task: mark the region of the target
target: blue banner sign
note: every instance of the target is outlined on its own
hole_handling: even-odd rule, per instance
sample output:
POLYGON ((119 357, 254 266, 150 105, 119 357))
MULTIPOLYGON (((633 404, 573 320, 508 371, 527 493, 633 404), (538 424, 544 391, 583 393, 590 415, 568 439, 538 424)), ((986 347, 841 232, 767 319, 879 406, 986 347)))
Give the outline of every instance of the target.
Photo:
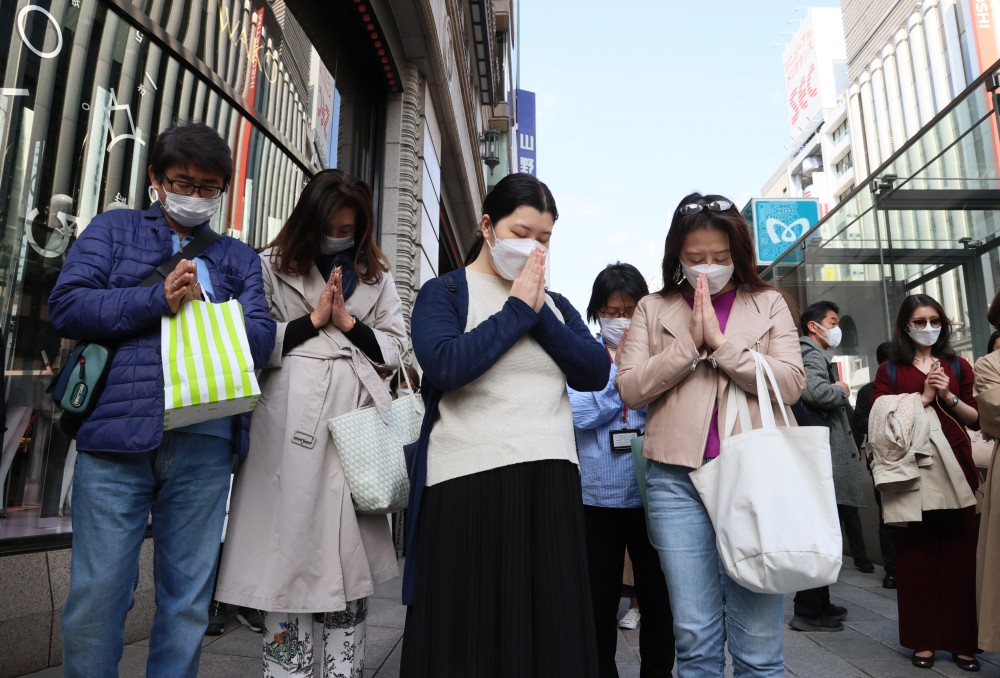
POLYGON ((537 176, 536 151, 536 113, 535 92, 517 89, 517 159, 519 172, 537 176))
MULTIPOLYGON (((748 218, 752 227, 758 264, 764 265, 773 263, 820 220, 819 200, 811 198, 801 199, 752 199, 748 218)), ((800 263, 804 260, 801 250, 788 254, 780 263, 784 264, 800 263)))

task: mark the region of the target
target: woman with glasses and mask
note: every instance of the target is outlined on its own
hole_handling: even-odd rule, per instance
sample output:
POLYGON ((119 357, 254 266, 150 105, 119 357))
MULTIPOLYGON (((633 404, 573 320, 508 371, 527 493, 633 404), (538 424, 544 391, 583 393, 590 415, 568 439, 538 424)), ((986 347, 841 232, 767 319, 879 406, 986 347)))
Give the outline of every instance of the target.
MULTIPOLYGON (((934 650, 950 651, 958 667, 968 671, 979 671, 979 663, 972 654, 978 652, 975 587, 977 528, 975 506, 967 508, 923 511, 920 521, 892 527, 896 556, 900 644, 914 650, 911 660, 916 667, 929 668, 934 665, 934 650)), ((873 403, 881 396, 919 393, 924 407, 933 407, 946 437, 967 481, 973 492, 978 486, 978 477, 966 428, 979 429, 979 414, 973 391, 974 373, 968 362, 956 355, 950 344, 951 324, 940 303, 928 295, 916 294, 904 299, 895 322, 890 360, 880 366, 876 376, 873 403)))
POLYGON ((641 675, 647 678, 669 677, 674 662, 672 621, 668 592, 656 551, 650 544, 631 452, 631 439, 645 431, 646 408, 635 410, 624 405, 616 387, 617 361, 628 336, 630 322, 639 300, 648 295, 646 282, 639 270, 630 264, 616 263, 606 267, 596 278, 587 310, 587 319, 600 325, 598 340, 604 346, 611 365, 610 377, 603 390, 583 392, 569 388, 580 468, 586 531, 588 565, 600 674, 601 678, 616 678, 617 612, 621 595, 625 550, 630 556, 641 617, 640 635, 641 675))
POLYGON ((216 596, 218 601, 264 610, 263 665, 266 678, 312 674, 312 656, 321 656, 323 678, 362 675, 364 667, 367 603, 375 585, 399 575, 389 523, 385 516, 357 515, 327 421, 371 403, 368 387, 381 387, 379 372, 392 372, 400 366, 406 335, 402 306, 385 257, 374 241, 373 198, 369 184, 340 170, 328 169, 317 173, 308 183, 282 229, 262 254, 264 287, 272 316, 277 320, 277 342, 260 376, 261 397, 250 424, 249 453, 235 480, 216 596), (322 638, 313 638, 313 612, 322 620, 322 638))
POLYGON ((579 472, 567 386, 584 391, 604 389, 611 368, 607 353, 566 299, 545 289, 545 257, 558 213, 553 196, 545 184, 528 174, 512 174, 502 179, 484 199, 479 240, 466 267, 423 284, 412 315, 412 342, 423 372, 422 395, 427 406, 420 438, 408 452, 411 483, 403 593, 407 611, 400 675, 406 678, 485 678, 570 676, 588 678, 597 676, 579 472))
POLYGON ((753 350, 763 355, 773 370, 785 402, 796 402, 806 382, 795 319, 781 293, 763 281, 757 273, 750 227, 731 201, 720 196, 694 193, 685 197, 675 209, 666 240, 662 267, 664 286, 660 292, 639 301, 619 357, 616 383, 625 405, 632 409, 648 407, 643 453, 650 461, 647 476, 648 517, 651 537, 665 575, 673 616, 679 678, 723 675, 727 639, 735 676, 782 676, 783 595, 754 593, 734 582, 726 573, 717 549, 714 527, 688 474, 719 456, 727 388, 744 388, 754 420, 759 421, 753 350))

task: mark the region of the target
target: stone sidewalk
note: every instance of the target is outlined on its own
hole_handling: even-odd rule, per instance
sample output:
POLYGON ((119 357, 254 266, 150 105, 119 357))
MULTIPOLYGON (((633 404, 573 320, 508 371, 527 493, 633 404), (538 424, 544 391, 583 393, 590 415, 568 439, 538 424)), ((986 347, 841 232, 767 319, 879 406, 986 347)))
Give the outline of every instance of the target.
MULTIPOLYGON (((938 653, 936 666, 930 670, 914 668, 909 662, 909 651, 898 645, 895 591, 881 589, 881 568, 874 574, 863 574, 855 570, 847 560, 838 583, 831 590, 833 602, 849 609, 844 631, 835 633, 799 633, 786 627, 784 649, 787 676, 803 678, 930 678, 940 675, 956 677, 973 675, 957 669, 947 653, 938 653)), ((398 677, 404 614, 400 601, 401 579, 379 586, 369 604, 365 678, 393 678, 398 677)), ((255 678, 261 675, 261 636, 240 625, 232 612, 228 617, 224 636, 205 638, 199 674, 202 678, 255 678)), ((638 631, 619 632, 617 660, 621 678, 639 678, 638 631)), ((122 678, 143 677, 147 651, 146 640, 127 646, 120 667, 122 678)), ((1000 654, 980 654, 983 669, 978 675, 984 678, 1000 678, 1000 654)), ((30 675, 42 678, 63 677, 61 667, 55 667, 30 675)), ((786 622, 791 616, 791 596, 786 601, 786 622)))

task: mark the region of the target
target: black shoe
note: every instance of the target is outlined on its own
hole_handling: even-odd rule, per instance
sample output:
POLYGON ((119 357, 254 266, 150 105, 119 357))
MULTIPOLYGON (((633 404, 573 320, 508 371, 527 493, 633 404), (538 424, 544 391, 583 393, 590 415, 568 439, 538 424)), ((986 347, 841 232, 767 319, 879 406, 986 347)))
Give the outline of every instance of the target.
POLYGON ((915 650, 911 658, 911 663, 918 668, 932 668, 934 665, 934 658, 933 654, 928 657, 921 657, 917 655, 915 650))
POLYGON ((825 615, 818 618, 806 618, 795 614, 789 624, 791 628, 799 631, 810 632, 836 632, 843 631, 844 627, 840 621, 825 615))
POLYGON ((875 567, 873 563, 866 559, 859 559, 854 561, 856 569, 864 573, 872 573, 875 571, 875 567))
POLYGON ((238 609, 237 619, 242 624, 249 627, 251 631, 258 632, 262 632, 264 625, 264 613, 260 610, 244 607, 238 609))
POLYGON ((204 635, 218 636, 223 634, 225 625, 225 605, 217 601, 212 599, 209 610, 209 621, 204 635))
POLYGON ((957 654, 953 653, 952 656, 954 662, 959 669, 971 672, 979 672, 981 668, 979 661, 974 656, 969 659, 960 659, 957 654))
POLYGON ((823 616, 839 621, 843 621, 847 616, 848 612, 847 608, 830 604, 824 607, 823 616))
POLYGON ((882 588, 889 589, 897 589, 897 584, 895 575, 886 574, 882 582, 882 588))

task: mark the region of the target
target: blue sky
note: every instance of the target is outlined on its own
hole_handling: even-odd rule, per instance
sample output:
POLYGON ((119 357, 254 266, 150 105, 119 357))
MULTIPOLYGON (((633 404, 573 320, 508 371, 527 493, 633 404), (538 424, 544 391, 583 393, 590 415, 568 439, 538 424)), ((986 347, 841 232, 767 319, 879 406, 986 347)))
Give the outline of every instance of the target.
MULTIPOLYGON (((649 279, 659 269, 670 214, 681 197, 694 190, 727 195, 741 208, 765 183, 786 155, 789 133, 782 63, 783 43, 788 41, 806 10, 792 0, 691 2, 680 0, 641 0, 631 3, 598 3, 591 0, 521 0, 521 88, 537 92, 537 161, 539 178, 551 187, 560 213, 550 250, 550 288, 567 295, 578 310, 585 310, 594 278, 606 264, 619 260, 636 265, 649 279)), ((838 1, 825 0, 808 6, 840 6, 838 1)))

